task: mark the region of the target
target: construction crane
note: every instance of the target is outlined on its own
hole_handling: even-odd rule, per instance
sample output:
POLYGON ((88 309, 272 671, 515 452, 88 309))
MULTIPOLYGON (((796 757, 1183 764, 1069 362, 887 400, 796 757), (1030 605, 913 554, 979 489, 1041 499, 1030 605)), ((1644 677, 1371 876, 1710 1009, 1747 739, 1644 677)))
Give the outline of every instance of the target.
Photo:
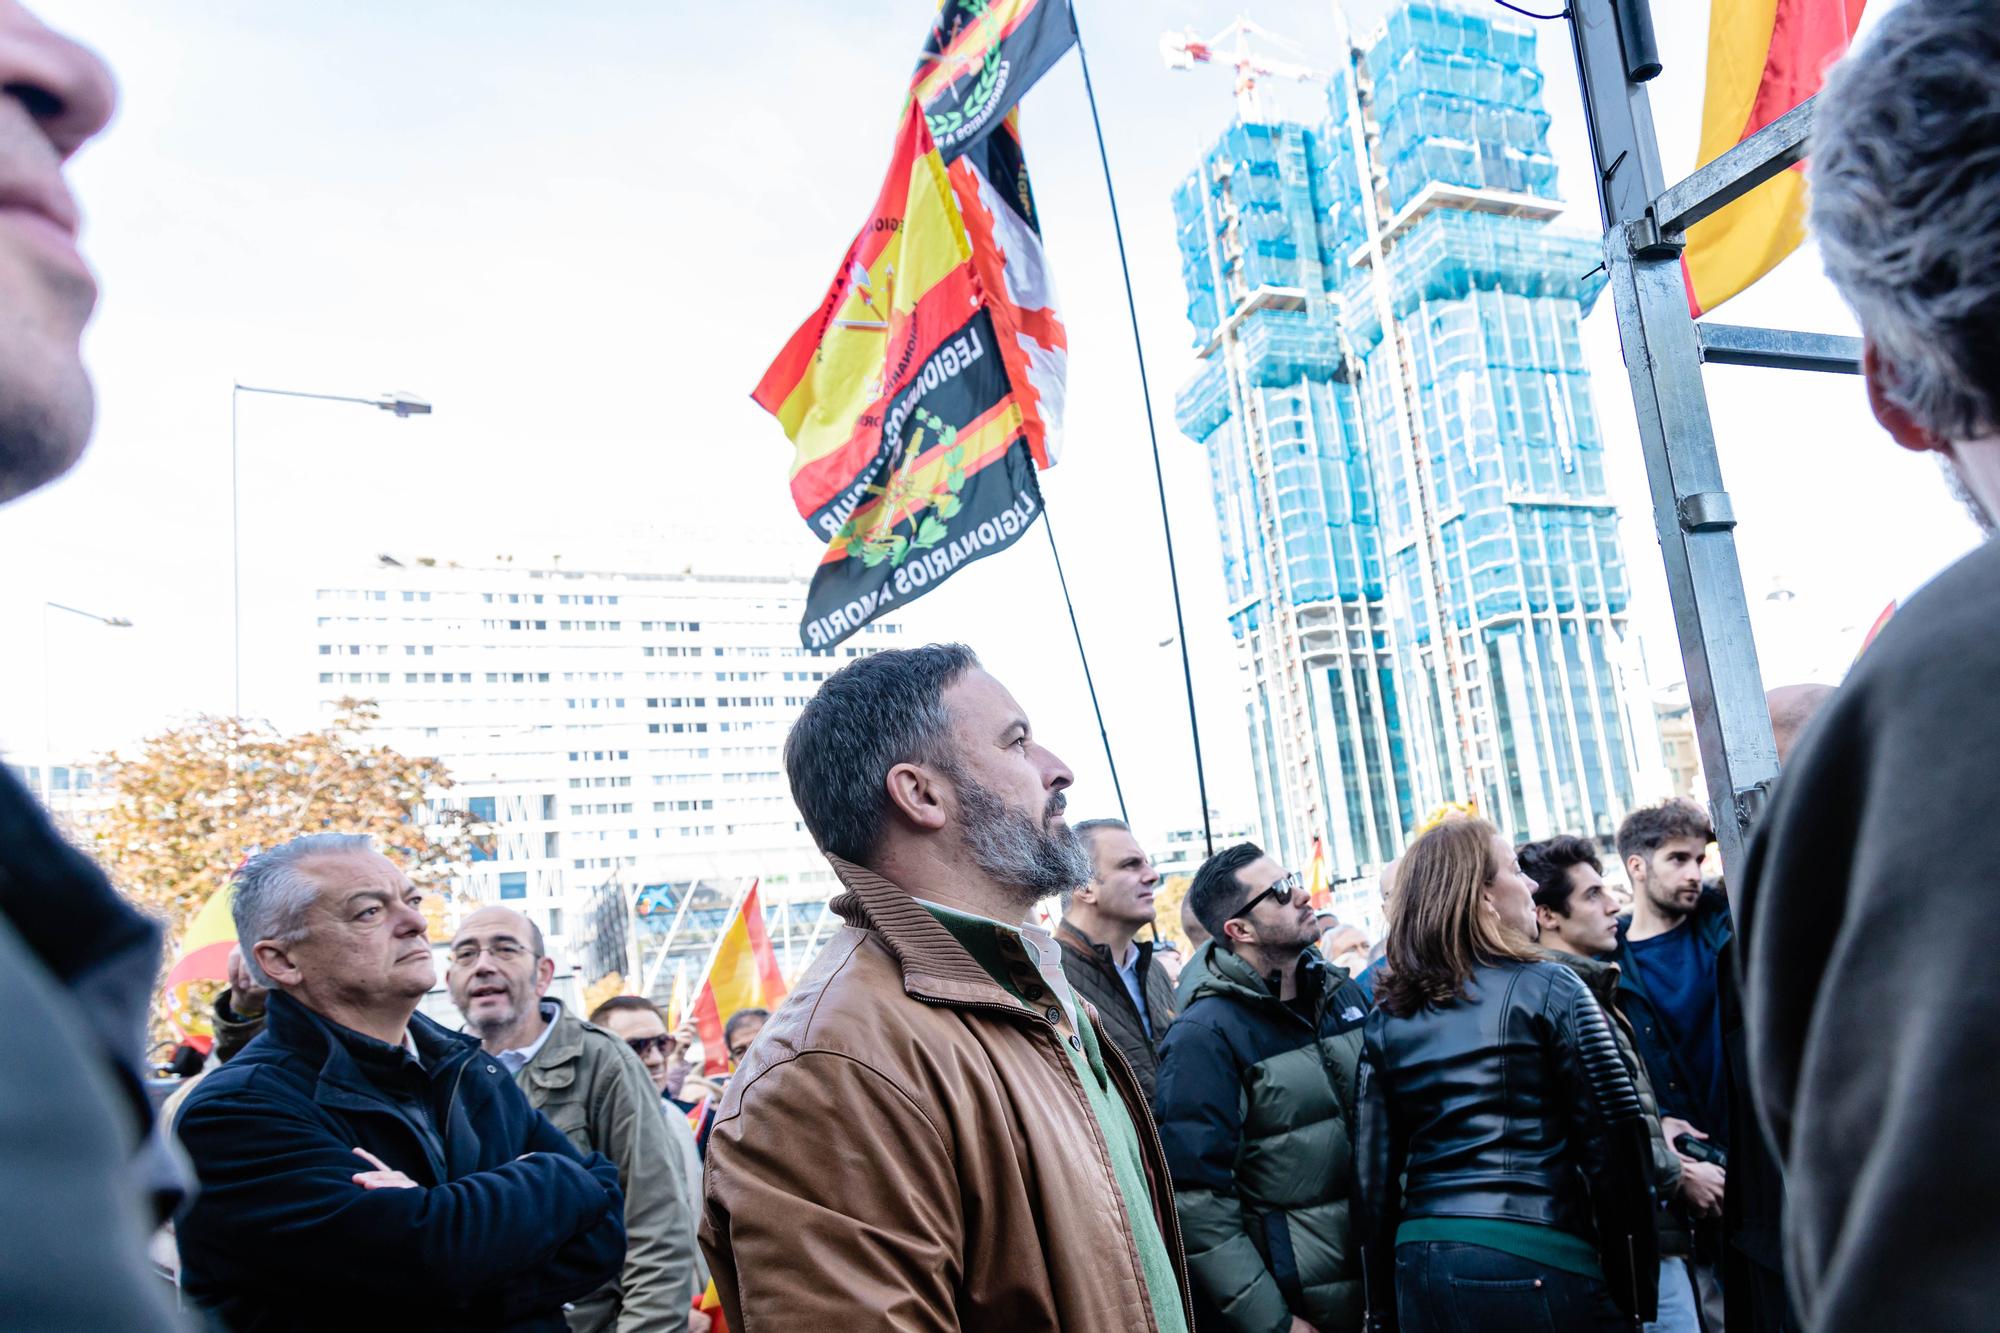
POLYGON ((1235 91, 1240 117, 1247 122, 1263 121, 1261 101, 1257 93, 1259 78, 1273 78, 1301 82, 1325 81, 1329 73, 1300 64, 1253 54, 1248 39, 1254 35, 1294 52, 1304 50, 1298 43, 1267 30, 1246 16, 1238 16, 1232 24, 1213 36, 1203 39, 1191 28, 1163 34, 1160 40, 1161 55, 1168 69, 1192 71, 1199 64, 1225 64, 1236 69, 1235 91), (1224 44, 1234 38, 1233 48, 1224 50, 1224 44))

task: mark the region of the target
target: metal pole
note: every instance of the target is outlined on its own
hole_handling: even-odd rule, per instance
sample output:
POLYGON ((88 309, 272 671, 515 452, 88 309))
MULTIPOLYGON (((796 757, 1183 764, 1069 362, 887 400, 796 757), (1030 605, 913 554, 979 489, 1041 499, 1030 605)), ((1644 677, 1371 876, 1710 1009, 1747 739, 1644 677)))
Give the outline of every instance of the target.
POLYGON ((1162 466, 1130 270, 1125 249, 1109 161, 1080 27, 1072 4, 1071 20, 1105 182, 1121 267, 1142 394, 1165 542, 1194 756, 1206 855, 1214 855, 1213 837, 1186 634, 1162 466))
POLYGON ((1129 825, 1129 818, 1109 739, 1073 605, 1070 596, 1048 513, 1044 503, 1042 518, 1043 526, 1049 542, 1061 590, 1068 613, 1094 714, 1098 725, 1121 820, 1129 825))
MULTIPOLYGON (((1660 229, 1655 203, 1665 192, 1646 89, 1629 77, 1620 44, 1619 13, 1643 7, 1643 0, 1572 0, 1572 31, 1605 225, 1606 265, 1652 493, 1655 518, 1718 838, 1731 884, 1742 871, 1747 832, 1777 771, 1776 754, 1733 536, 1734 514, 1722 480, 1701 374, 1702 346, 1688 306, 1682 271, 1680 233, 1660 229)), ((1675 195, 1676 217, 1690 209, 1675 195)))
POLYGON ((232 716, 240 718, 242 714, 241 695, 241 584, 239 498, 238 408, 242 385, 233 383, 231 405, 231 520, 232 556, 232 716))
POLYGON ((52 731, 52 687, 51 646, 52 626, 49 613, 51 608, 45 601, 42 610, 43 627, 42 650, 43 727, 44 743, 41 767, 42 802, 45 809, 52 809, 52 774, 53 754, 52 731))

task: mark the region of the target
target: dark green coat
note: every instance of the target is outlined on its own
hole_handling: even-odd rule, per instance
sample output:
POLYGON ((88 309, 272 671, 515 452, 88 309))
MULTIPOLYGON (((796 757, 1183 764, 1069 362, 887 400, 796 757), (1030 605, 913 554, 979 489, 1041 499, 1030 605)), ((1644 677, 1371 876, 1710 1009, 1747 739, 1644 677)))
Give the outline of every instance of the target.
POLYGON ((1283 1333, 1294 1314, 1328 1333, 1362 1327, 1359 1254, 1350 1222, 1358 1071, 1367 998, 1345 973, 1309 950, 1298 965, 1301 1006, 1313 1019, 1280 1002, 1271 987, 1236 956, 1204 943, 1188 966, 1201 969, 1184 1008, 1162 1044, 1157 1119, 1170 1166, 1202 1327, 1256 1333, 1283 1333))

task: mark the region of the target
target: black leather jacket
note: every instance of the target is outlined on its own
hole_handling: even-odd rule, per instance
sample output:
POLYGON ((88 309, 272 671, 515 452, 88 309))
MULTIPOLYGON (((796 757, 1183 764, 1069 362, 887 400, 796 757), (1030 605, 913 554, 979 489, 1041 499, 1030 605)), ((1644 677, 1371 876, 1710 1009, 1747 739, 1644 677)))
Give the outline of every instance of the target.
POLYGON ((1398 1019, 1378 1007, 1367 1020, 1360 1083, 1358 1169, 1361 1235, 1372 1328, 1393 1328, 1395 1230, 1404 1218, 1458 1217, 1507 1220, 1550 1226, 1596 1242, 1612 1298, 1628 1316, 1655 1318, 1658 1262, 1648 1171, 1648 1129, 1637 1095, 1599 1004, 1575 972, 1558 964, 1534 962, 1479 967, 1463 1000, 1398 1019))

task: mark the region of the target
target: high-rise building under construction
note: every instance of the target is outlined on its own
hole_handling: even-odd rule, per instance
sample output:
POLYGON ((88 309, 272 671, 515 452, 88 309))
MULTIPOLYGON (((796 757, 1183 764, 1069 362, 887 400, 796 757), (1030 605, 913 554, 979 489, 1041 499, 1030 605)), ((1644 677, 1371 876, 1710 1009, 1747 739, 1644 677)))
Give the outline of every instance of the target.
POLYGON ((1203 364, 1176 401, 1180 428, 1208 451, 1233 629, 1248 661, 1246 709, 1263 823, 1276 855, 1302 868, 1319 838, 1336 879, 1364 875, 1400 850, 1411 828, 1442 803, 1468 800, 1516 836, 1610 831, 1633 801, 1639 746, 1621 680, 1628 588, 1578 330, 1601 285, 1597 239, 1552 228, 1558 206, 1532 26, 1492 11, 1410 0, 1363 41, 1347 41, 1325 81, 1325 117, 1311 124, 1263 118, 1239 47, 1239 113, 1174 196, 1188 313, 1203 364))

